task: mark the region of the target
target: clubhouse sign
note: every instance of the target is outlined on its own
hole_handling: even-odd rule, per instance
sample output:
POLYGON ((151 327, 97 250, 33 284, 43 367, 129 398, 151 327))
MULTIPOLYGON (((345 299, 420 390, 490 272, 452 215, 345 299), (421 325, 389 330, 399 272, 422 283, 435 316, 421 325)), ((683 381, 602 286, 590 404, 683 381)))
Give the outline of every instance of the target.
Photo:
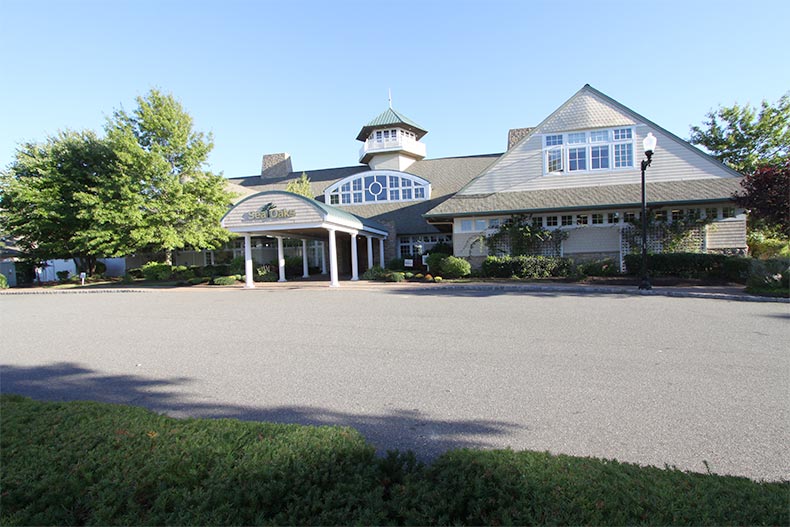
POLYGON ((253 221, 268 221, 281 219, 292 218, 296 216, 296 211, 293 209, 278 209, 276 205, 271 202, 269 202, 256 211, 247 212, 244 216, 244 220, 253 221))

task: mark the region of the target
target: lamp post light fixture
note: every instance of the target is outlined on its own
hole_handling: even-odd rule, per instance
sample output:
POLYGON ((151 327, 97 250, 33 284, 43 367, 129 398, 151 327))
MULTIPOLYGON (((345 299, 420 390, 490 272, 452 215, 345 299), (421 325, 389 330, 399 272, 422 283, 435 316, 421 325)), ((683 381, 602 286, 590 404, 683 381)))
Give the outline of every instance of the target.
POLYGON ((650 290, 652 287, 648 276, 647 253, 647 217, 646 194, 646 170, 651 164, 652 158, 657 142, 656 138, 650 131, 643 141, 643 148, 646 159, 641 161, 641 190, 642 208, 641 212, 642 224, 642 254, 641 273, 642 277, 639 286, 639 290, 650 290))

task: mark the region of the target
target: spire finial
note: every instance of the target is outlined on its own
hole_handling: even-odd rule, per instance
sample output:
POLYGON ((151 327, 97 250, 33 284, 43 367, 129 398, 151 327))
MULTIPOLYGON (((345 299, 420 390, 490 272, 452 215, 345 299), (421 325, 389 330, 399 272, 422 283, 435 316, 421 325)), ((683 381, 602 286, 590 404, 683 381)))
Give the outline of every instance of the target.
POLYGON ((389 108, 392 109, 392 100, 391 89, 388 89, 388 96, 389 108))

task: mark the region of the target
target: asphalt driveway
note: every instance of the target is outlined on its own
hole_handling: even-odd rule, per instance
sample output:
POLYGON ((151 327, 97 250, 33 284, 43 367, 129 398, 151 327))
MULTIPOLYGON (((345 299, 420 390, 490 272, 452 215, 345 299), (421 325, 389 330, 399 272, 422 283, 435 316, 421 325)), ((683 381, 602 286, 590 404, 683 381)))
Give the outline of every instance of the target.
POLYGON ((389 448, 414 449, 424 460, 455 447, 532 449, 640 463, 764 479, 790 479, 790 352, 790 307, 786 304, 737 302, 725 300, 569 293, 390 288, 344 289, 283 287, 248 291, 239 289, 192 289, 101 294, 0 295, 0 391, 53 400, 89 399, 138 405, 176 416, 221 417, 313 424, 338 424, 356 427, 382 452, 389 448))

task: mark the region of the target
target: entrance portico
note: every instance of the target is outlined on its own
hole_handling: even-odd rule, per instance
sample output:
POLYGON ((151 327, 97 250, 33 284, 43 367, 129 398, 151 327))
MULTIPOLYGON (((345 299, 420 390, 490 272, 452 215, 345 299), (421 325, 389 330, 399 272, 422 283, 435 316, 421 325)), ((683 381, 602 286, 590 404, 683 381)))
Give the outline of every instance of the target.
POLYGON ((322 245, 321 265, 322 273, 326 273, 326 261, 324 253, 324 243, 328 240, 330 287, 339 286, 338 273, 338 233, 348 236, 350 242, 351 280, 359 280, 359 266, 357 246, 357 237, 362 236, 367 239, 367 269, 374 265, 372 239, 379 239, 379 265, 384 266, 384 240, 388 237, 386 228, 374 222, 356 216, 345 211, 300 195, 283 191, 266 191, 248 197, 236 204, 221 220, 221 226, 244 237, 245 272, 246 276, 245 288, 254 288, 252 250, 252 236, 268 236, 277 238, 279 281, 285 282, 285 259, 283 251, 283 238, 302 239, 303 277, 308 277, 307 250, 307 240, 319 240, 322 245))

